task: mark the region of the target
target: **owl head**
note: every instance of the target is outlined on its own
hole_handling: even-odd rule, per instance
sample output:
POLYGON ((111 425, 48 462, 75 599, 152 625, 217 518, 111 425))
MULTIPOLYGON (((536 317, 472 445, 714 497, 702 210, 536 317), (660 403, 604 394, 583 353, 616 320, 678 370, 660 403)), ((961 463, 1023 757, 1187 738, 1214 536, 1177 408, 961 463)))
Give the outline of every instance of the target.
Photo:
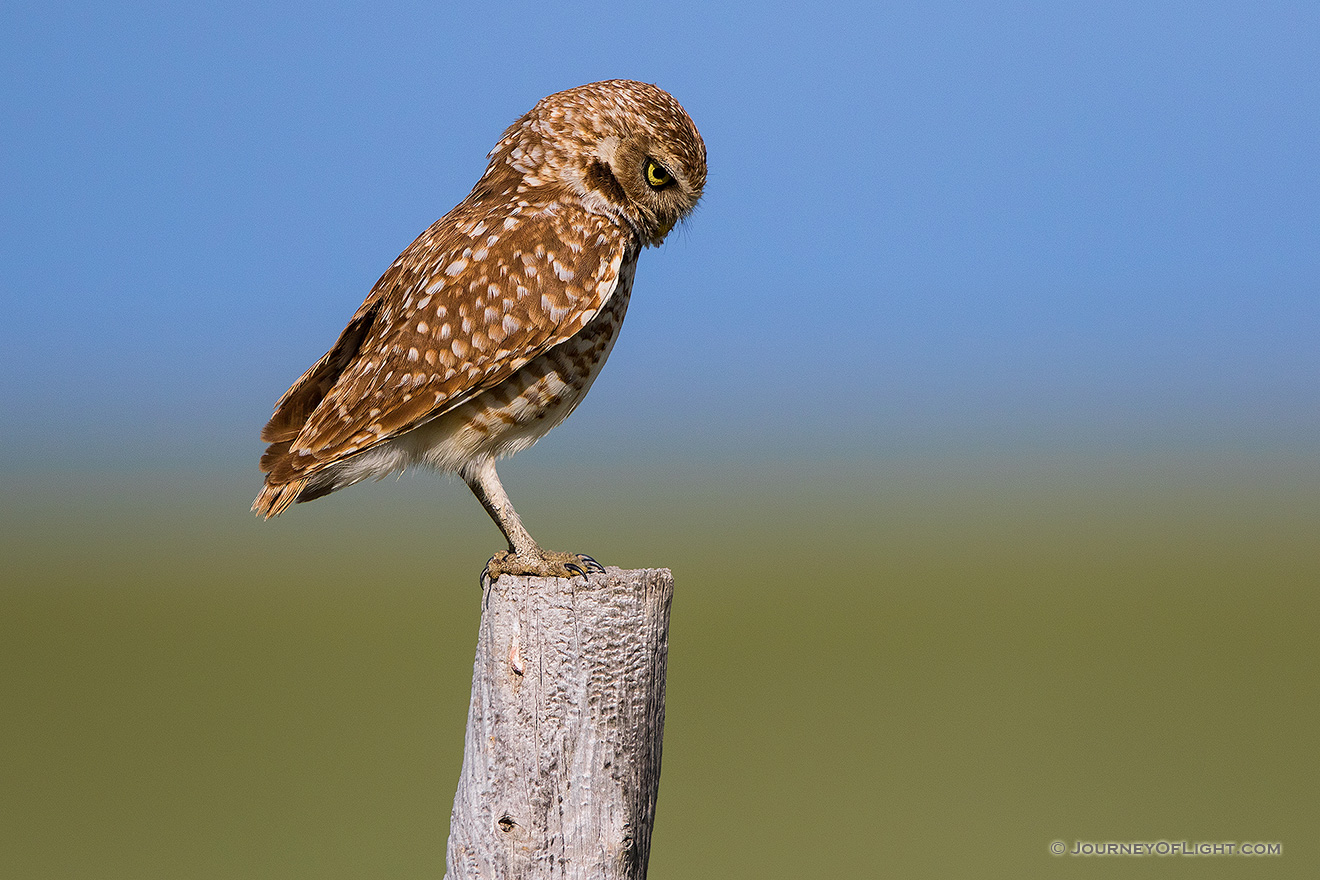
POLYGON ((695 125, 680 104, 664 90, 649 84, 622 79, 589 84, 547 96, 510 127, 490 154, 490 164, 477 188, 532 203, 557 201, 566 195, 574 197, 589 210, 614 216, 631 228, 643 244, 659 245, 676 223, 690 214, 701 197, 706 177, 706 147, 695 125))

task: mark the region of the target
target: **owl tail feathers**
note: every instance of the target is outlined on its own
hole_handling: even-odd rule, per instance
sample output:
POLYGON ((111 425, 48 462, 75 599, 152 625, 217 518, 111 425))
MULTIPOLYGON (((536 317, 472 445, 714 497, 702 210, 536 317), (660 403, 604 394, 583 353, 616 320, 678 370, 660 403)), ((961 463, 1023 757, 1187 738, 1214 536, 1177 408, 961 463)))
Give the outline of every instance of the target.
POLYGON ((255 499, 251 510, 267 520, 281 513, 297 500, 299 495, 307 484, 307 479, 296 480, 292 482, 283 484, 273 484, 268 480, 266 484, 255 499))
POLYGON ((296 501, 309 499, 307 488, 311 477, 299 472, 293 465, 296 458, 290 452, 292 440, 272 442, 261 458, 259 467, 266 474, 264 486, 252 505, 252 511, 267 519, 278 515, 296 501))

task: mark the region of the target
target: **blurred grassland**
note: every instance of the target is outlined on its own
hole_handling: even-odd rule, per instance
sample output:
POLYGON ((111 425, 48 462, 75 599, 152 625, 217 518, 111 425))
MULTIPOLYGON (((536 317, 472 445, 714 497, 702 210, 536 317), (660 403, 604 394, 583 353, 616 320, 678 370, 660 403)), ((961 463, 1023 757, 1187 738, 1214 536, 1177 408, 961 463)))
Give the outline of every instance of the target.
MULTIPOLYGON (((767 462, 700 471, 661 462, 597 469, 552 467, 532 456, 503 466, 505 482, 537 539, 627 567, 668 566, 676 573, 664 763, 651 877, 1320 877, 1320 469, 1310 457, 1133 456, 1103 460, 767 462), (1282 841, 1281 858, 1053 858, 1051 840, 1282 841)), ((480 597, 476 576, 499 537, 463 485, 427 476, 354 489, 261 524, 245 511, 257 484, 249 473, 207 476, 124 471, 6 476, 0 538, 0 878, 439 877, 461 750, 480 597)))

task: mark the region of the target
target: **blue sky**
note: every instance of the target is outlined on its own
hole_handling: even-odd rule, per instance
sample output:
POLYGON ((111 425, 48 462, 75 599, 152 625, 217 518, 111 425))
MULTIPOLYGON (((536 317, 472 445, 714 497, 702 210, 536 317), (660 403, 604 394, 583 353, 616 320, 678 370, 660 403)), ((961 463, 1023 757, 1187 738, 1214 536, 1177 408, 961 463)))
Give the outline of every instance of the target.
POLYGON ((545 444, 604 444, 648 456, 738 446, 775 454, 959 447, 1231 446, 1245 451, 1315 445, 1320 414, 1320 9, 1313 3, 1032 3, 604 5, 257 2, 204 7, 162 3, 5 6, 0 18, 7 45, 0 59, 0 254, 4 258, 0 437, 16 462, 256 460, 259 429, 277 396, 327 348, 379 274, 414 236, 467 194, 500 132, 543 94, 613 76, 655 81, 689 109, 708 142, 711 175, 702 207, 661 249, 644 253, 625 331, 590 399, 545 444))

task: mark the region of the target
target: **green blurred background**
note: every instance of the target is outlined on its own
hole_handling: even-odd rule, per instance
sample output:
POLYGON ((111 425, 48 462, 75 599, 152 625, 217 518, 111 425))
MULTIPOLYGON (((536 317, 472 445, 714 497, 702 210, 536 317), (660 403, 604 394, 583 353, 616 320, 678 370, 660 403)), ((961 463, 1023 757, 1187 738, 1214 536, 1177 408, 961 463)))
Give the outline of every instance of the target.
MULTIPOLYGON (((1115 456, 764 462, 713 468, 582 466, 552 445, 506 464, 506 482, 539 539, 628 567, 669 566, 676 572, 663 774, 651 867, 653 877, 779 877, 1314 876, 1317 868, 1320 584, 1320 474, 1309 456, 1115 456), (1051 856, 1051 841, 1161 840, 1282 842, 1281 857, 1098 859, 1051 856)), ((101 470, 57 477, 32 471, 6 480, 2 549, 8 570, 0 597, 0 876, 19 878, 438 877, 459 766, 480 597, 476 575, 499 538, 463 485, 418 476, 352 490, 263 525, 246 514, 255 476, 101 470)))
POLYGON ((326 350, 391 259, 471 188, 501 131, 545 94, 620 75, 661 84, 687 107, 709 146, 710 175, 699 211, 642 261, 622 337, 589 398, 567 423, 500 471, 523 517, 542 544, 628 567, 670 566, 676 574, 664 767, 651 867, 653 878, 1320 877, 1320 162, 1320 5, 1313 0, 1065 3, 977 0, 877 3, 672 2, 659 9, 595 3, 251 0, 206 3, 0 3, 0 758, 0 880, 439 877, 458 768, 479 610, 478 572, 500 539, 464 486, 423 475, 353 489, 261 524, 250 516, 262 426, 279 394, 326 350), (1280 857, 1089 859, 1050 855, 1052 841, 1280 842, 1280 857))

